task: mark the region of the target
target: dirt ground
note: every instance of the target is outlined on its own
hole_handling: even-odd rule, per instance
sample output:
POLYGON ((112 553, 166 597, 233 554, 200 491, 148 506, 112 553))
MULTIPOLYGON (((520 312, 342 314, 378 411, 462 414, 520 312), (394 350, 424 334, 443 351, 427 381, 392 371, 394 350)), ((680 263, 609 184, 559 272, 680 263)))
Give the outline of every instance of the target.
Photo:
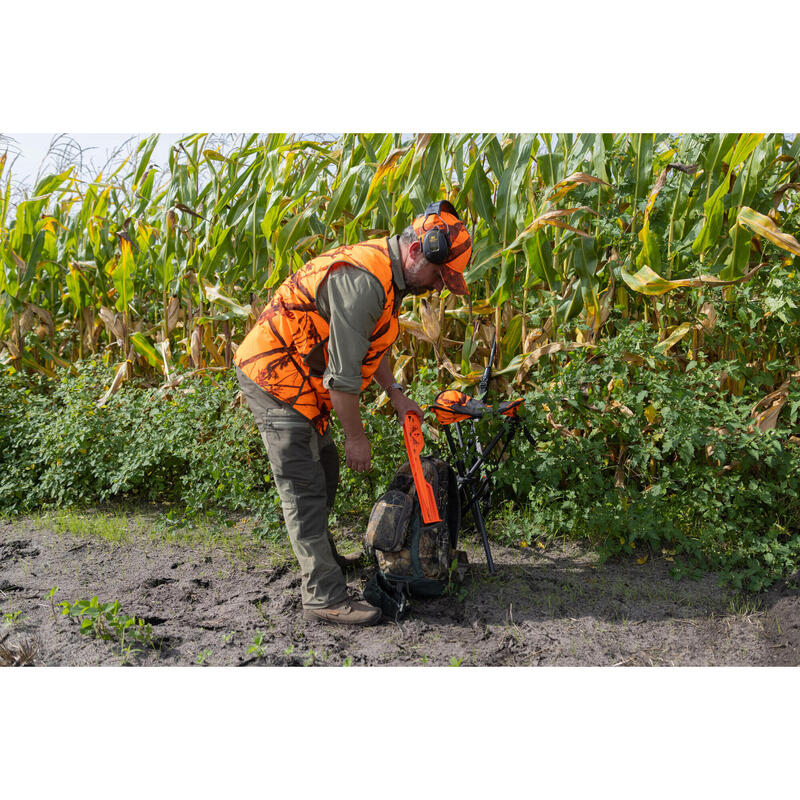
MULTIPOLYGON (((490 576, 477 541, 462 541, 471 563, 462 589, 437 600, 416 601, 406 620, 364 629, 328 626, 304 621, 300 614, 299 573, 291 556, 238 531, 163 539, 144 518, 133 522, 116 517, 117 532, 105 524, 103 536, 68 521, 46 517, 0 522, 0 661, 50 665, 347 666, 569 666, 800 665, 800 593, 791 581, 758 596, 743 596, 720 587, 713 574, 698 581, 672 579, 666 561, 600 563, 595 553, 570 545, 510 549, 494 545, 496 573, 490 576), (102 602, 119 601, 120 612, 143 618, 153 631, 151 644, 98 639, 81 633, 79 623, 62 615, 58 603, 95 597, 102 602)), ((349 570, 348 585, 358 596, 371 571, 366 568, 349 570)), ((357 535, 340 530, 336 534, 342 551, 357 549, 357 535)))

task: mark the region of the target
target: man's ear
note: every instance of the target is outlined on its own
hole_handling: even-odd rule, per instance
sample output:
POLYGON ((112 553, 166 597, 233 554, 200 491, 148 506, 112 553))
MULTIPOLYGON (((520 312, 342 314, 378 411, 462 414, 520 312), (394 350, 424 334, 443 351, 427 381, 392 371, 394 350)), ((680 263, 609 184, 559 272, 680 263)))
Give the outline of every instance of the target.
POLYGON ((410 243, 408 253, 411 259, 412 263, 416 263, 422 251, 422 247, 420 241, 414 241, 410 243))

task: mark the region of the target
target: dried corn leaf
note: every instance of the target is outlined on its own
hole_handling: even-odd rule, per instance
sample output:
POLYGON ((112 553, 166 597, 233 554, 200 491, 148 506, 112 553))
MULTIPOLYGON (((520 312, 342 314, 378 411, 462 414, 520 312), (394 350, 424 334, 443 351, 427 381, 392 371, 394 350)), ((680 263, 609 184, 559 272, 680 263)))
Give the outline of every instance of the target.
POLYGON ((586 206, 581 206, 565 209, 555 209, 547 211, 539 215, 527 226, 521 231, 511 244, 501 250, 497 254, 514 249, 519 246, 520 242, 526 237, 531 235, 546 225, 550 225, 556 227, 569 230, 579 234, 590 239, 592 235, 560 221, 561 217, 569 216, 579 211, 586 211, 594 215, 598 215, 596 211, 586 206))
POLYGON ((623 265, 621 269, 621 274, 624 281, 630 288, 639 293, 651 296, 660 295, 677 288, 694 288, 706 285, 713 286, 727 286, 745 282, 767 265, 764 261, 740 278, 727 281, 721 280, 712 275, 703 274, 698 278, 691 278, 675 280, 668 280, 659 275, 647 265, 642 266, 636 273, 629 273, 623 265))
POLYGON ((104 406, 110 397, 117 392, 122 382, 128 377, 129 367, 129 362, 126 360, 118 365, 115 375, 109 388, 107 391, 97 403, 97 407, 101 407, 104 406))
POLYGON ((180 304, 180 300, 178 296, 174 295, 171 296, 167 306, 166 315, 166 330, 168 335, 174 330, 177 325, 179 318, 180 304))
POLYGON ((47 328, 49 336, 52 337, 55 335, 55 329, 53 319, 49 311, 45 309, 29 303, 25 305, 39 318, 47 328))
POLYGON ((800 257, 800 243, 792 236, 781 231, 772 219, 743 205, 737 217, 737 224, 750 230, 755 234, 767 239, 777 246, 800 257))
POLYGON ((778 417, 788 398, 789 389, 792 381, 800 379, 800 372, 796 372, 789 377, 780 387, 763 398, 755 404, 751 412, 751 417, 754 421, 755 427, 762 432, 776 428, 778 417))
POLYGON ((665 354, 691 331, 692 327, 691 323, 685 322, 675 328, 669 337, 657 344, 654 348, 655 351, 665 354))
POLYGON ((195 368, 200 368, 202 365, 202 354, 203 326, 198 324, 193 330, 190 341, 190 354, 191 360, 195 368))
POLYGON ((202 343, 216 365, 222 367, 226 366, 225 360, 222 354, 211 334, 211 326, 203 326, 202 343))
POLYGON ((438 346, 438 342, 441 331, 438 315, 427 301, 423 299, 420 302, 419 307, 420 317, 423 329, 427 338, 438 346))
POLYGON ((120 342, 123 340, 123 329, 120 314, 112 311, 106 307, 101 306, 98 313, 107 330, 120 342))
POLYGON ((582 184, 586 185, 591 184, 602 184, 609 187, 611 185, 601 179, 583 172, 576 172, 562 180, 555 185, 547 198, 548 202, 561 198, 578 186, 582 184))
POLYGON ((718 318, 718 313, 712 303, 706 303, 700 308, 701 313, 705 318, 701 321, 700 325, 703 331, 707 333, 712 333, 718 318))
POLYGON ((165 377, 168 382, 172 380, 172 375, 169 367, 170 353, 169 340, 164 340, 158 343, 158 351, 160 351, 163 362, 163 366, 165 377))
POLYGON ((226 306, 238 316, 247 317, 251 316, 252 310, 249 305, 243 306, 239 304, 231 298, 221 293, 217 287, 209 286, 205 285, 201 278, 200 283, 205 296, 209 301, 218 302, 226 306))

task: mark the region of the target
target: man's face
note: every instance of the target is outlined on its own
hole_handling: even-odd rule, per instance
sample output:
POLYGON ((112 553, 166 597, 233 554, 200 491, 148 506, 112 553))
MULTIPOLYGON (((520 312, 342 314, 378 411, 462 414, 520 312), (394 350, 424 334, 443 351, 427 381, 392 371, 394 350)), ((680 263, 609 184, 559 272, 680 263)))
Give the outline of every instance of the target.
POLYGON ((432 290, 441 291, 444 285, 439 265, 434 264, 428 261, 420 254, 417 260, 410 266, 406 270, 406 283, 413 295, 420 295, 432 290))

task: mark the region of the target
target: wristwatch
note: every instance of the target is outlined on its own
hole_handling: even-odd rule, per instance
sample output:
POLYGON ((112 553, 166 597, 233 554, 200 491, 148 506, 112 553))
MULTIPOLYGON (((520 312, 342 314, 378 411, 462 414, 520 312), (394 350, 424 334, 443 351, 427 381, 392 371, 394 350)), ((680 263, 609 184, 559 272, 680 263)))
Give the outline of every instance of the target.
POLYGON ((394 382, 388 386, 383 389, 387 394, 394 389, 398 389, 402 392, 404 392, 404 388, 399 382, 394 382))

